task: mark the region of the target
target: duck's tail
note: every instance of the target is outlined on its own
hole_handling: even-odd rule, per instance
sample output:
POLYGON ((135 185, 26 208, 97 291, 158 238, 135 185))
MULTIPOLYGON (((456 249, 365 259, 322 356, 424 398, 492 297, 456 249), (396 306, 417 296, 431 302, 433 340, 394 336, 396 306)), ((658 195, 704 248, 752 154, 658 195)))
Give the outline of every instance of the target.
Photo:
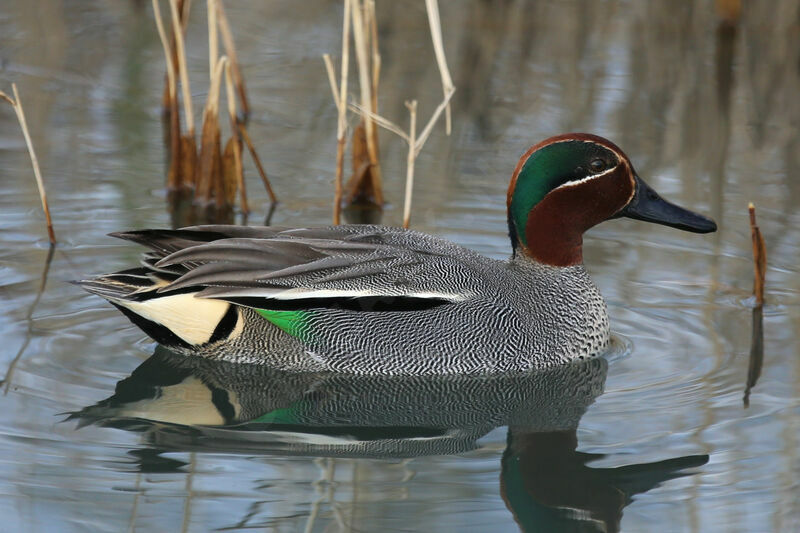
POLYGON ((229 337, 242 319, 236 305, 221 300, 195 297, 199 289, 195 288, 165 292, 157 291, 176 279, 178 275, 168 272, 159 272, 145 267, 141 267, 78 281, 76 283, 88 291, 104 298, 114 305, 149 336, 165 346, 192 350, 229 337))

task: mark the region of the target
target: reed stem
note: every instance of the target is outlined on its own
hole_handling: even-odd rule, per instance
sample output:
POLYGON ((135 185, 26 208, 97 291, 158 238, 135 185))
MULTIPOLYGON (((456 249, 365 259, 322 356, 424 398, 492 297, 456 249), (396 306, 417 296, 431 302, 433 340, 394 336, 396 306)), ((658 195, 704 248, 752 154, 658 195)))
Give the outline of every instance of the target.
MULTIPOLYGON (((371 25, 369 8, 359 0, 355 0, 355 4, 352 8, 352 17, 353 31, 358 69, 361 100, 362 107, 370 109, 373 113, 377 113, 377 109, 373 105, 373 72, 370 68, 370 47, 368 30, 371 25)), ((382 181, 378 157, 377 134, 375 130, 375 125, 372 119, 367 115, 364 119, 366 134, 367 150, 371 167, 370 173, 375 201, 378 205, 383 205, 382 181)))
MULTIPOLYGON (((333 223, 337 226, 341 221, 341 212, 343 171, 347 124, 346 119, 349 64, 350 23, 353 0, 344 0, 343 30, 341 60, 340 83, 338 94, 335 88, 335 83, 330 83, 338 111, 336 169, 334 188, 333 223)), ((332 80, 333 65, 328 57, 329 71, 329 76, 332 80)))
POLYGON ((247 198, 246 187, 244 180, 241 152, 241 142, 239 132, 236 108, 236 96, 231 71, 231 63, 226 61, 225 68, 226 95, 228 106, 228 112, 230 120, 231 133, 233 141, 234 164, 237 183, 240 190, 241 200, 241 206, 243 213, 248 214, 250 211, 247 198))
POLYGON ((232 32, 221 0, 215 0, 216 11, 216 15, 218 19, 220 33, 222 34, 225 51, 231 66, 234 82, 238 92, 240 105, 244 122, 249 115, 250 111, 249 102, 246 93, 245 85, 236 51, 232 32))
POLYGON ((278 199, 271 185, 266 172, 256 151, 245 125, 239 121, 238 125, 239 131, 247 146, 253 160, 270 198, 272 204, 278 203, 278 199))
POLYGON ((756 299, 756 306, 763 306, 764 300, 764 288, 766 272, 766 252, 765 243, 759 227, 757 224, 754 205, 751 201, 748 206, 753 254, 754 274, 754 287, 753 291, 756 299))
POLYGON ((431 34, 435 55, 441 78, 444 98, 448 103, 446 109, 446 133, 449 137, 451 133, 451 109, 448 94, 455 90, 447 64, 444 49, 441 27, 441 23, 437 0, 426 0, 426 8, 428 16, 431 34))
POLYGON ((45 188, 38 161, 29 132, 26 119, 21 101, 16 84, 12 82, 13 99, 0 90, 0 97, 4 99, 12 105, 21 128, 26 144, 31 161, 46 221, 48 236, 51 246, 56 244, 56 237, 54 231, 45 188))
POLYGON ((203 124, 199 162, 199 178, 194 202, 208 204, 212 196, 216 197, 218 207, 220 206, 224 195, 222 191, 220 175, 221 166, 220 153, 220 132, 218 124, 220 83, 227 58, 224 56, 219 58, 210 82, 209 92, 203 114, 203 124))
POLYGON ((173 191, 182 188, 183 180, 181 173, 181 148, 180 121, 177 100, 177 85, 175 63, 177 59, 177 54, 174 55, 163 23, 158 0, 152 0, 152 4, 156 25, 165 56, 167 67, 167 84, 169 119, 169 167, 167 179, 167 188, 173 191))
POLYGON ((415 155, 418 155, 424 145, 441 113, 446 109, 455 91, 455 87, 451 87, 447 92, 443 101, 439 104, 421 133, 418 140, 415 155))
POLYGON ((183 105, 184 103, 184 112, 187 129, 187 135, 194 136, 194 120, 190 84, 187 70, 185 48, 183 34, 183 25, 178 8, 178 0, 170 0, 170 5, 174 37, 177 51, 177 60, 181 82, 183 105))
POLYGON ((410 120, 408 142, 407 170, 406 177, 403 222, 403 228, 409 229, 414 176, 415 160, 417 155, 416 148, 416 124, 417 100, 404 103, 409 110, 410 116, 410 120))
POLYGON ((216 0, 207 0, 208 37, 209 43, 209 79, 213 78, 218 59, 218 30, 217 17, 216 0))

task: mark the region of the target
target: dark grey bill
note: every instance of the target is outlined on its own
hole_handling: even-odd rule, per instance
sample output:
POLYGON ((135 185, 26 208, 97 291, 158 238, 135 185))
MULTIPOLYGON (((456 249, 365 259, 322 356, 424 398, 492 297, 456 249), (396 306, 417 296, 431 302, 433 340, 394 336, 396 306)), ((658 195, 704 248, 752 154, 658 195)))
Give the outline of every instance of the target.
POLYGON ((665 200, 645 182, 635 175, 636 189, 633 199, 620 211, 614 217, 626 217, 664 225, 687 231, 698 233, 709 233, 717 230, 717 225, 712 219, 676 205, 665 200))

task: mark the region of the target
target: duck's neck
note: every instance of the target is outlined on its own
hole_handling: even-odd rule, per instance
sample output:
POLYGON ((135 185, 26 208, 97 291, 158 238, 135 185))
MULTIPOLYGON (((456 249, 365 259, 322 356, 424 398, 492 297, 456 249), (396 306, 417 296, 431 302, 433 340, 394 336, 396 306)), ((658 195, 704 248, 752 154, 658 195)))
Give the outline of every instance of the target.
POLYGON ((550 212, 550 210, 537 208, 532 211, 528 217, 525 229, 526 244, 520 247, 520 251, 535 261, 547 265, 561 267, 568 267, 582 264, 583 260, 582 249, 582 239, 583 229, 573 229, 572 221, 562 221, 557 212, 550 212))
POLYGON ((582 251, 582 230, 569 230, 574 227, 574 221, 565 221, 558 210, 550 207, 545 203, 530 211, 524 230, 524 237, 518 233, 513 221, 509 219, 509 230, 515 257, 545 265, 559 267, 568 267, 582 264, 583 260, 582 251))

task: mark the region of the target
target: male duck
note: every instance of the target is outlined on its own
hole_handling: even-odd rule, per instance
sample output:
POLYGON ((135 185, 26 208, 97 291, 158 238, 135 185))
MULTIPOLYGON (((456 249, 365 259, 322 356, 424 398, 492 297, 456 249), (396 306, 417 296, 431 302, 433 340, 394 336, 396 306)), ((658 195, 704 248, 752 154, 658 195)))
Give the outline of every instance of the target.
POLYGON ((717 230, 714 221, 665 201, 636 174, 628 157, 613 143, 598 136, 576 133, 551 137, 528 150, 517 163, 508 190, 508 222, 513 254, 508 261, 493 260, 451 242, 415 231, 374 225, 348 225, 319 228, 201 226, 175 230, 145 230, 111 234, 150 247, 139 267, 78 282, 89 291, 106 298, 156 341, 181 352, 234 361, 259 362, 290 370, 319 370, 367 374, 471 374, 538 369, 599 354, 610 344, 606 305, 582 264, 582 233, 603 220, 625 216, 703 234, 717 230))

